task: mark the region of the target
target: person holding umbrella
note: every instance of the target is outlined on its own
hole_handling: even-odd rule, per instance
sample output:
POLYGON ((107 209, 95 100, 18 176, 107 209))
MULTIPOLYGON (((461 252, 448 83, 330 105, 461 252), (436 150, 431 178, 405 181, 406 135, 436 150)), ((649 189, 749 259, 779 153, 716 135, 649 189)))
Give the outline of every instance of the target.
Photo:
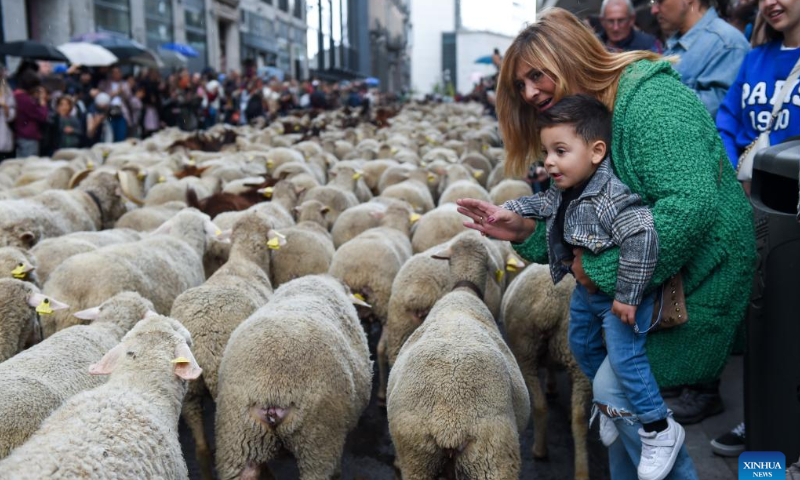
POLYGON ((47 120, 48 113, 47 104, 47 92, 41 85, 41 81, 36 73, 30 70, 24 70, 17 80, 18 87, 13 96, 17 106, 16 116, 13 123, 16 137, 17 157, 22 158, 30 156, 38 156, 42 134, 42 128, 47 120))

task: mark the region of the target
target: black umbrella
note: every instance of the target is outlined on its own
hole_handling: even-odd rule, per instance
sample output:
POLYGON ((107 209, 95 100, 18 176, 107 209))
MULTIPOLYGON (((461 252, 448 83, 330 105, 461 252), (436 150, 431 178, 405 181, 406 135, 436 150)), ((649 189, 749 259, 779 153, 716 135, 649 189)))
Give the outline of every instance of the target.
POLYGON ((0 55, 5 55, 32 59, 61 61, 68 62, 67 57, 53 46, 30 40, 24 40, 5 43, 0 43, 0 55))
POLYGON ((106 32, 95 32, 73 37, 72 41, 86 42, 101 46, 112 52, 121 61, 147 53, 146 47, 138 42, 122 35, 106 32))

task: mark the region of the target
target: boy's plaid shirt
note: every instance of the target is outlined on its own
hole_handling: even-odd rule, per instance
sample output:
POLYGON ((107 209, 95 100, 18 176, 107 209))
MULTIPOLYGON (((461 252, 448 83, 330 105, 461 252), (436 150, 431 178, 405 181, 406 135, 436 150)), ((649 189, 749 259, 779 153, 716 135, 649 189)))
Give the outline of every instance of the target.
MULTIPOLYGON (((615 246, 621 247, 614 299, 629 305, 638 305, 651 278, 656 265, 658 254, 658 240, 651 211, 642 205, 640 196, 631 192, 613 173, 610 159, 606 157, 597 169, 581 195, 568 206, 565 213, 564 236, 567 243, 599 253, 615 246)), ((551 229, 561 201, 561 190, 552 185, 546 192, 505 202, 501 207, 514 212, 526 218, 545 219, 551 273, 554 283, 559 282, 570 269, 553 258, 552 244, 560 239, 551 239, 551 229)))

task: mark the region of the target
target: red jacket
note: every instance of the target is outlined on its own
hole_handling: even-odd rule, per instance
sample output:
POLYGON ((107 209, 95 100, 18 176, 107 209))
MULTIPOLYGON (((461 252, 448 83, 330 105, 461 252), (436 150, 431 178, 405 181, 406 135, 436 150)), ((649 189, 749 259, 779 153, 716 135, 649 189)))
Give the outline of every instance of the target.
POLYGON ((19 90, 14 90, 14 96, 17 106, 16 117, 13 122, 14 130, 18 138, 37 140, 41 140, 41 124, 46 123, 48 111, 46 106, 42 106, 26 92, 19 90))

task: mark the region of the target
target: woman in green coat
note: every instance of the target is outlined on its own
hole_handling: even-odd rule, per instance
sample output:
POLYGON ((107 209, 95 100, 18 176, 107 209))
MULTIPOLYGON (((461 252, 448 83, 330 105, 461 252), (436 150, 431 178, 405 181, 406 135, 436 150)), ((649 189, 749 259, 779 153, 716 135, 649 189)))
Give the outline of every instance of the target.
MULTIPOLYGON (((536 116, 565 96, 581 93, 593 95, 613 111, 611 156, 615 173, 652 211, 659 240, 659 258, 650 289, 657 287, 681 271, 689 321, 683 325, 649 334, 646 348, 653 372, 662 387, 702 383, 719 379, 731 349, 736 330, 744 317, 755 267, 755 240, 751 209, 727 157, 713 120, 693 92, 684 86, 670 64, 651 52, 609 53, 589 30, 574 16, 563 9, 552 9, 518 35, 505 54, 497 89, 497 113, 506 151, 506 171, 519 174, 541 154, 536 116)), ((473 219, 465 225, 491 237, 515 242, 514 249, 529 261, 547 263, 545 228, 537 228, 534 220, 519 218, 491 224, 483 221, 500 208, 475 199, 461 199, 459 211, 473 219)), ((613 297, 619 256, 616 247, 597 255, 583 251, 572 266, 577 280, 590 290, 596 288, 613 297)), ((608 398, 607 391, 598 391, 598 382, 611 391, 609 379, 599 374, 614 373, 602 368, 595 380, 595 400, 604 412, 608 411, 599 399, 608 398)), ((615 466, 614 448, 610 447, 612 478, 627 478, 622 462, 615 466)), ((678 462, 669 478, 693 478, 689 472, 681 476, 678 462)), ((625 446, 634 464, 639 463, 635 448, 625 446)))

